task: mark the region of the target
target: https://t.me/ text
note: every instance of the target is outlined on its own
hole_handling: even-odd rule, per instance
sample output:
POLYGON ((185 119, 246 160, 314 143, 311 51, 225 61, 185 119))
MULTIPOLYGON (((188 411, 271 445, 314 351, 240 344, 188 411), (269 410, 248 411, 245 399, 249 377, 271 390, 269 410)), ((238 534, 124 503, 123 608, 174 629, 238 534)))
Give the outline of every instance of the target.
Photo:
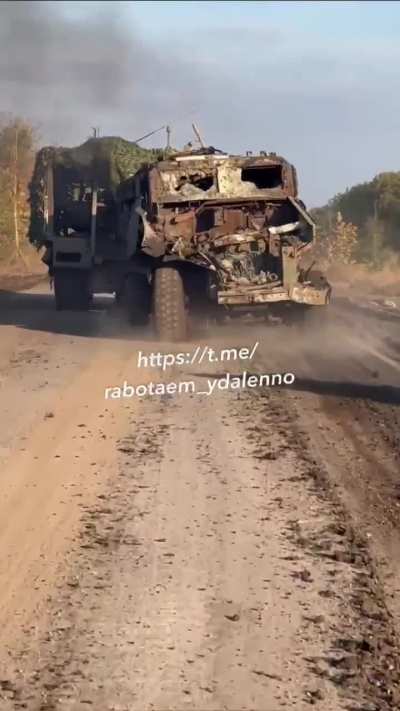
MULTIPOLYGON (((105 399, 140 398, 151 396, 169 396, 187 394, 210 396, 221 391, 237 391, 249 388, 257 388, 293 385, 296 376, 291 372, 263 374, 250 373, 245 370, 240 375, 228 373, 207 377, 201 382, 201 386, 193 379, 168 380, 160 382, 152 381, 136 385, 131 384, 125 381, 120 386, 106 387, 104 395, 105 399)), ((138 368, 157 368, 164 372, 169 368, 176 366, 212 363, 224 363, 238 361, 251 361, 260 343, 256 342, 252 348, 226 348, 217 350, 209 346, 197 346, 192 352, 168 353, 151 353, 145 354, 139 350, 137 364, 138 368)))

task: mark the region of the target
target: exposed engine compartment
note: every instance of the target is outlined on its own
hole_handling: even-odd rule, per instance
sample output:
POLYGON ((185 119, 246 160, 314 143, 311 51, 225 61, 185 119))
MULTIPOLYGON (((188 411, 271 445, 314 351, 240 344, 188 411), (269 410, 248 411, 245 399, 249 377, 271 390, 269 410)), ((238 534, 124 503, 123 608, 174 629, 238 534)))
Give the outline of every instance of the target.
POLYGON ((307 221, 302 204, 290 199, 280 201, 255 201, 249 200, 224 203, 220 201, 202 203, 198 208, 180 205, 173 208, 161 208, 159 216, 154 226, 157 231, 163 231, 167 254, 176 254, 181 258, 191 259, 197 263, 212 268, 218 273, 221 283, 227 286, 235 284, 246 285, 277 285, 283 283, 282 258, 281 250, 283 246, 290 247, 294 255, 300 250, 304 250, 311 242, 313 234, 311 221, 307 221))

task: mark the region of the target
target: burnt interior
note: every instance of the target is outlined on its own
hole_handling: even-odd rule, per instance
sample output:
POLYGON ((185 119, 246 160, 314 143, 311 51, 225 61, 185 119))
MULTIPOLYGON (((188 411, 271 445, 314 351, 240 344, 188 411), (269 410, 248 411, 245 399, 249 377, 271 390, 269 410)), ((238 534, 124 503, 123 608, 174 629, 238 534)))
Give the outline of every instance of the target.
POLYGON ((282 261, 281 248, 283 244, 300 245, 304 242, 304 233, 300 228, 295 226, 286 234, 270 234, 269 228, 275 226, 298 224, 299 214, 294 204, 288 200, 239 200, 228 203, 220 201, 206 202, 199 206, 176 205, 172 211, 166 204, 162 207, 154 224, 155 228, 160 230, 165 237, 168 251, 176 252, 176 245, 180 244, 181 255, 203 264, 212 264, 216 268, 221 282, 227 286, 229 283, 271 285, 282 283, 282 261))
POLYGON ((287 201, 266 202, 262 201, 253 201, 239 204, 223 205, 205 205, 194 211, 196 229, 197 233, 207 232, 214 236, 228 234, 240 230, 264 230, 271 226, 275 226, 296 221, 298 217, 297 210, 291 202, 287 201))
POLYGON ((254 184, 257 189, 271 189, 283 187, 283 182, 282 165, 263 165, 261 166, 255 166, 243 168, 241 172, 241 180, 244 182, 248 182, 254 184))
POLYGON ((184 175, 180 176, 177 186, 177 191, 179 191, 185 186, 190 185, 204 191, 208 190, 212 187, 214 183, 214 179, 212 175, 203 175, 195 173, 195 174, 184 175))

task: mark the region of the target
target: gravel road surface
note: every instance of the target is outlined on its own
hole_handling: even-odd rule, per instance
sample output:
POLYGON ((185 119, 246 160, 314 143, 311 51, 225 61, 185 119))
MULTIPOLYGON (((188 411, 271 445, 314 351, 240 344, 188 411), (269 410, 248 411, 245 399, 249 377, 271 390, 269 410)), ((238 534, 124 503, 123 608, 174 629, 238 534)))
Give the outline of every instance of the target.
POLYGON ((194 335, 190 344, 156 344, 150 332, 134 332, 124 324, 111 299, 98 296, 90 313, 56 313, 46 281, 24 292, 0 291, 0 630, 0 710, 57 711, 252 711, 307 710, 311 705, 322 711, 392 711, 400 708, 400 306, 395 299, 338 294, 325 321, 316 317, 294 327, 242 321, 194 335), (251 347, 259 342, 252 362, 235 361, 174 365, 167 369, 138 367, 138 353, 191 351, 205 344, 215 349, 251 347), (135 387, 151 383, 193 381, 195 392, 105 399, 105 388, 122 387, 124 381, 135 387), (240 376, 244 369, 249 374, 294 373, 295 381, 289 386, 225 388, 221 378, 240 376), (216 381, 212 395, 204 395, 209 380, 216 381))

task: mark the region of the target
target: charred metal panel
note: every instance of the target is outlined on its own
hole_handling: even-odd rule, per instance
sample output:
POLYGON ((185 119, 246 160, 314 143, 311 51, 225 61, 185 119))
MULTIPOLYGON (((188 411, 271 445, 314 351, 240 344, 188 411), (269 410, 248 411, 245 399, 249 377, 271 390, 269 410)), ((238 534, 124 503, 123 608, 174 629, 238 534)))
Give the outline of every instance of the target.
POLYGON ((273 158, 259 157, 255 158, 231 157, 224 155, 185 155, 176 156, 175 160, 161 162, 152 168, 150 181, 153 203, 163 202, 212 199, 218 197, 226 198, 274 195, 279 192, 283 195, 296 197, 296 178, 294 168, 283 159, 277 156, 273 158))
POLYGON ((282 278, 284 286, 289 289, 292 286, 298 281, 298 268, 296 258, 296 249, 292 246, 286 246, 288 245, 282 247, 282 278))

